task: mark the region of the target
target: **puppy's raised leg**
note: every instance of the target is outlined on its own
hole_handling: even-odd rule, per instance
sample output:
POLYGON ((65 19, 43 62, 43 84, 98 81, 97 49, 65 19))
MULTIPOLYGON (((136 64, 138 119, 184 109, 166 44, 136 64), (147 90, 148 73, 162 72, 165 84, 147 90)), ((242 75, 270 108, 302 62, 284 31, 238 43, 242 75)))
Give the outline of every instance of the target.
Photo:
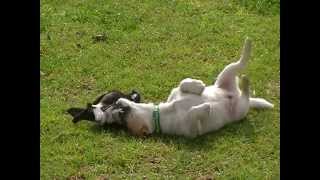
POLYGON ((204 103, 197 106, 193 106, 188 112, 186 118, 186 123, 188 123, 188 129, 185 135, 188 137, 193 138, 203 133, 202 129, 202 125, 203 125, 202 121, 209 118, 210 112, 210 107, 211 109, 210 103, 204 103))
POLYGON ((239 120, 241 119, 248 113, 249 109, 249 105, 250 89, 250 85, 249 80, 247 76, 243 75, 241 78, 242 83, 240 84, 242 85, 241 90, 241 94, 237 103, 236 102, 235 111, 231 111, 232 115, 234 115, 234 119, 239 120))
POLYGON ((234 91, 234 90, 238 89, 236 81, 236 77, 237 73, 245 68, 246 65, 250 55, 251 49, 251 40, 248 38, 246 38, 245 42, 240 59, 236 62, 234 62, 226 66, 223 71, 219 74, 215 83, 216 86, 223 89, 230 91, 234 91))

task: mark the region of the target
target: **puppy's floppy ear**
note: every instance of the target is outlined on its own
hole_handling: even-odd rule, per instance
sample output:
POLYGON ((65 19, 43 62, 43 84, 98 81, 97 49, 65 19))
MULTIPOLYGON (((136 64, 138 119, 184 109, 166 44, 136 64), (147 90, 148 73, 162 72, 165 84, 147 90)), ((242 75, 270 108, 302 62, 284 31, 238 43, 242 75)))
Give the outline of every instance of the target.
POLYGON ((81 108, 77 108, 71 107, 73 108, 69 108, 67 111, 70 115, 74 117, 85 110, 86 109, 81 108))
POLYGON ((133 90, 132 91, 129 96, 129 99, 134 102, 139 103, 140 103, 141 98, 139 93, 137 91, 133 90))
MULTIPOLYGON (((106 94, 109 94, 107 92, 103 94, 98 97, 94 100, 92 104, 98 104, 106 94)), ((88 102, 88 104, 89 104, 89 103, 88 102)))

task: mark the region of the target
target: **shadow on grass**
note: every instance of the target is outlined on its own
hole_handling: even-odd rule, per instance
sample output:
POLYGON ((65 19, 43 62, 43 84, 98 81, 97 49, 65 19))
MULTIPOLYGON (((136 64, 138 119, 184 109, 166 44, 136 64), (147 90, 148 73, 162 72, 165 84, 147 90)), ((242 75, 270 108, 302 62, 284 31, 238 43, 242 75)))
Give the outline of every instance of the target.
POLYGON ((141 138, 133 136, 127 131, 127 129, 121 126, 117 125, 100 126, 96 124, 91 127, 92 132, 97 134, 104 133, 109 133, 113 135, 111 136, 117 137, 121 136, 128 139, 142 139, 147 142, 157 142, 166 144, 170 146, 172 145, 179 149, 188 149, 191 151, 197 150, 201 151, 205 151, 214 148, 216 141, 222 141, 229 140, 234 138, 239 139, 244 142, 253 142, 255 138, 255 135, 253 122, 250 122, 247 118, 241 119, 241 121, 227 125, 221 129, 192 139, 186 138, 181 136, 160 134, 153 134, 146 138, 141 138))

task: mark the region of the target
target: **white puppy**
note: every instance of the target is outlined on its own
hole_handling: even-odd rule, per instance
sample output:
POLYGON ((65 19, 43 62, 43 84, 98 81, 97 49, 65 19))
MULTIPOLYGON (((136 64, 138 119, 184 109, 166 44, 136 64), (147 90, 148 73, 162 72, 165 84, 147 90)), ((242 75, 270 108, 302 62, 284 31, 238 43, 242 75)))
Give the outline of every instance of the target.
POLYGON ((240 71, 244 69, 248 61, 251 49, 251 42, 247 37, 240 59, 236 62, 227 65, 219 75, 214 85, 206 86, 202 81, 188 78, 181 81, 179 86, 173 89, 170 95, 165 103, 161 103, 157 106, 153 104, 137 103, 121 98, 117 101, 117 105, 128 110, 124 117, 128 128, 134 135, 143 136, 159 131, 166 134, 182 135, 188 137, 195 137, 219 129, 228 123, 238 121, 245 117, 248 112, 249 108, 273 108, 272 104, 261 98, 253 98, 249 97, 249 80, 244 76, 242 76, 242 88, 240 91, 237 75, 240 71))

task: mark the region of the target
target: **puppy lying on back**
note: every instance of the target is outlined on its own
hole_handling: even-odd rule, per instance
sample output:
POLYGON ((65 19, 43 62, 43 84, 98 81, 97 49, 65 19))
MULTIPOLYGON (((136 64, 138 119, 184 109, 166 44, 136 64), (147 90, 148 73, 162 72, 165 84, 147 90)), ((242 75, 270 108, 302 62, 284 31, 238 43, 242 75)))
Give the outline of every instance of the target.
POLYGON ((122 118, 128 128, 134 135, 143 136, 155 133, 159 133, 180 135, 192 138, 210 132, 220 129, 227 124, 241 120, 246 116, 250 108, 273 108, 273 104, 261 98, 254 98, 250 97, 249 79, 245 76, 242 77, 242 88, 240 89, 237 75, 246 67, 249 57, 251 49, 251 41, 246 39, 242 54, 239 60, 226 66, 218 76, 214 84, 207 86, 200 80, 188 78, 181 81, 178 87, 173 89, 166 102, 155 105, 151 103, 147 104, 143 103, 136 103, 120 97, 116 104, 124 111, 117 111, 118 116, 114 115, 115 118, 122 118))
POLYGON ((103 94, 97 98, 95 99, 93 103, 88 103, 86 108, 81 108, 73 107, 68 109, 67 111, 73 118, 72 122, 76 123, 82 120, 86 120, 98 123, 98 124, 102 125, 115 123, 122 124, 118 117, 117 119, 113 118, 113 114, 120 110, 121 109, 117 109, 117 107, 114 103, 120 98, 124 98, 131 101, 138 103, 140 103, 140 101, 141 97, 139 93, 133 90, 130 94, 125 94, 119 91, 114 90, 103 94))

